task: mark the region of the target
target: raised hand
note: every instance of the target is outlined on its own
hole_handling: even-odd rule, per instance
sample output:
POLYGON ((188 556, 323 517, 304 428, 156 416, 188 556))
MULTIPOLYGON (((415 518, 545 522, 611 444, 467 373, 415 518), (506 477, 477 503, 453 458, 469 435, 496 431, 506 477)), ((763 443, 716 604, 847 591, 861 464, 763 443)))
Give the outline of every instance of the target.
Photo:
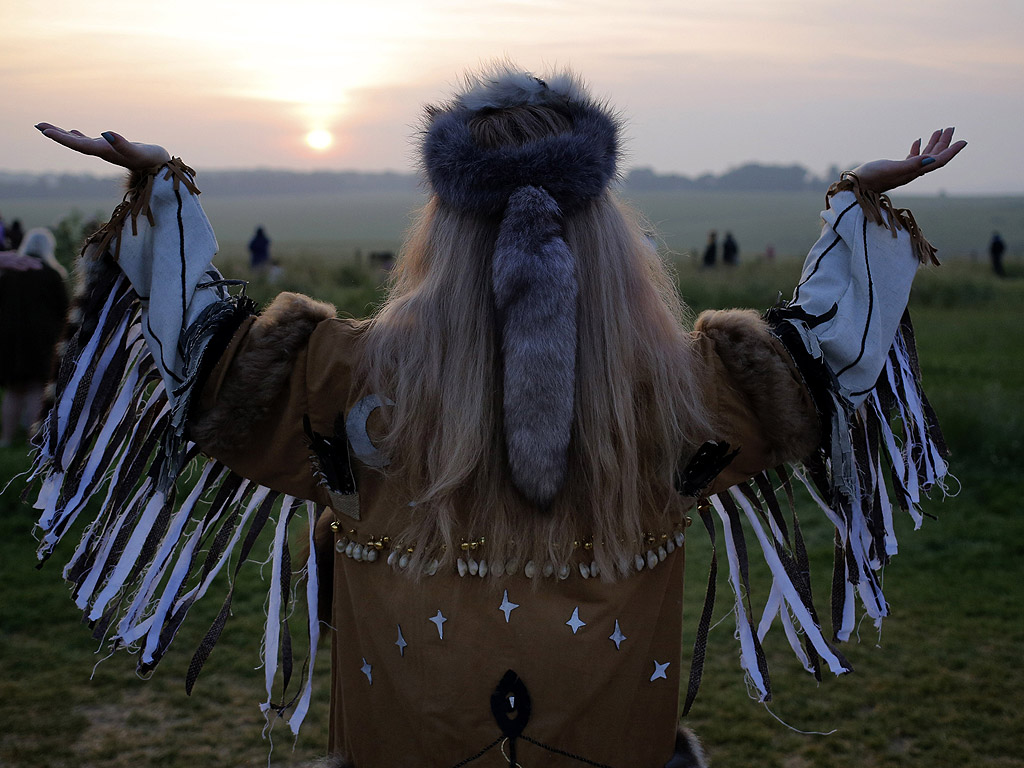
POLYGON ((881 193, 906 184, 923 175, 934 171, 944 166, 966 146, 968 142, 961 140, 951 144, 955 128, 951 127, 942 130, 936 130, 922 152, 920 138, 913 143, 908 156, 903 160, 878 160, 864 164, 853 170, 860 180, 862 187, 881 193))
POLYGON ((109 131, 102 134, 100 138, 89 137, 76 130, 67 131, 54 125, 43 122, 35 126, 46 137, 60 144, 83 154, 97 157, 113 164, 132 170, 141 170, 161 165, 171 159, 169 153, 159 145, 131 142, 118 134, 109 131))

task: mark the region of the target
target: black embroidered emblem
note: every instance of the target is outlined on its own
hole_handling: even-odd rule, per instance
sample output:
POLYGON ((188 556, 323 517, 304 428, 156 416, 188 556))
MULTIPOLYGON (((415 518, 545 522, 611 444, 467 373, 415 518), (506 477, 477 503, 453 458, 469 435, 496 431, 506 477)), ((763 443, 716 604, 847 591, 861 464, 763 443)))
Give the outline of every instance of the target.
POLYGON ((697 498, 728 465, 738 453, 740 449, 730 452, 730 443, 709 441, 701 445, 683 470, 676 472, 675 481, 676 490, 683 496, 697 498))
POLYGON ((303 416, 303 427, 312 453, 310 458, 318 484, 327 490, 331 508, 359 520, 358 505, 352 503, 351 497, 357 493, 357 479, 350 460, 344 416, 340 414, 335 418, 333 435, 328 437, 313 430, 308 415, 303 416))

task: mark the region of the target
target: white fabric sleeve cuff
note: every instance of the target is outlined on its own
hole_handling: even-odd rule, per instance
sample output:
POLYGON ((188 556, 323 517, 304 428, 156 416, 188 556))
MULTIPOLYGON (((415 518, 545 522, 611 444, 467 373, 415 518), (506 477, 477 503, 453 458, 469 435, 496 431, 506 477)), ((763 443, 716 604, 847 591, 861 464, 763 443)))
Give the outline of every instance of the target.
POLYGON ((173 405, 176 392, 186 381, 186 356, 184 346, 186 330, 212 305, 227 298, 226 291, 220 285, 203 285, 220 280, 220 274, 210 264, 218 249, 214 232, 196 196, 160 169, 153 183, 150 203, 153 225, 143 215, 137 218, 137 235, 127 223, 123 228, 118 258, 119 265, 130 281, 142 303, 142 328, 173 405))
POLYGON ((795 324, 812 354, 819 350, 838 380, 842 396, 856 409, 874 386, 883 367, 905 309, 913 279, 919 264, 908 232, 903 228, 893 232, 868 220, 852 192, 842 191, 831 197, 830 208, 822 213, 824 225, 821 236, 808 255, 790 307, 802 310, 808 316, 795 324))

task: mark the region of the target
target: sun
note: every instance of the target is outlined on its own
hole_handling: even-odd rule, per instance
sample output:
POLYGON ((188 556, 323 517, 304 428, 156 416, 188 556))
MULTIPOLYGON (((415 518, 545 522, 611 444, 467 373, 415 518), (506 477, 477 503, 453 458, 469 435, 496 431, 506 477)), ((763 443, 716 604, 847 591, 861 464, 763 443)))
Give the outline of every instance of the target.
POLYGON ((317 128, 309 132, 305 137, 306 144, 312 149, 318 151, 323 151, 329 148, 333 142, 333 137, 331 133, 325 129, 317 128))

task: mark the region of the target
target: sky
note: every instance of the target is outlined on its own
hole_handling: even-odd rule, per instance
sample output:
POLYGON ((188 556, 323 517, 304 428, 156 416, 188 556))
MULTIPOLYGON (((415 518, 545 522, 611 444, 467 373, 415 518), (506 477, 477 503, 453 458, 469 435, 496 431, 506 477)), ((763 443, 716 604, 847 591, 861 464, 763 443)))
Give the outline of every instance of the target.
POLYGON ((197 169, 257 168, 414 171, 417 131, 423 106, 449 97, 462 72, 504 57, 539 75, 568 66, 585 77, 594 95, 611 103, 626 119, 624 170, 639 165, 690 176, 727 171, 746 162, 801 164, 817 174, 872 159, 905 156, 913 139, 950 124, 970 145, 949 167, 915 182, 914 193, 1024 193, 1024 167, 1012 154, 1024 124, 1024 3, 1019 0, 701 0, 365 0, 181 0, 167 1, 0 0, 0 171, 108 172, 101 162, 50 144, 31 127, 43 120, 92 135, 114 129, 131 139, 161 144, 197 169))

